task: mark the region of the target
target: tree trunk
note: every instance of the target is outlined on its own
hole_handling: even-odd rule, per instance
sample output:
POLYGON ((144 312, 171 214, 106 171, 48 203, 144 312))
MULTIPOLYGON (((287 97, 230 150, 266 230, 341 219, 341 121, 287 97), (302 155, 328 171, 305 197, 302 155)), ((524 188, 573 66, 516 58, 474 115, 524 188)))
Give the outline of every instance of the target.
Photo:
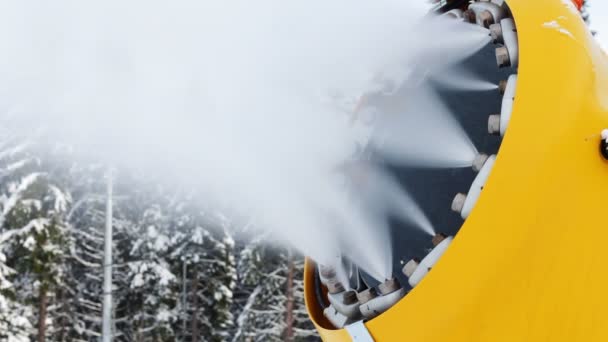
POLYGON ((67 327, 66 320, 67 320, 65 316, 63 316, 68 314, 68 309, 69 305, 65 299, 63 293, 63 291, 60 287, 57 292, 56 298, 57 298, 56 302, 61 304, 61 310, 63 314, 60 319, 58 323, 59 327, 59 329, 57 337, 57 341, 64 341, 65 339, 65 331, 67 327))
POLYGON ((47 291, 42 284, 39 291, 39 310, 38 333, 38 337, 37 342, 45 342, 46 327, 47 307, 47 291))
POLYGON ((198 320, 199 303, 198 300, 198 281, 197 266, 192 267, 193 271, 192 284, 192 303, 193 311, 191 319, 191 327, 192 337, 191 342, 198 342, 199 335, 198 320))
POLYGON ((285 321, 286 325, 285 334, 285 342, 293 342, 294 338, 294 316, 293 318, 294 303, 293 284, 295 267, 294 266, 293 257, 291 251, 288 251, 288 266, 286 286, 286 306, 285 321))

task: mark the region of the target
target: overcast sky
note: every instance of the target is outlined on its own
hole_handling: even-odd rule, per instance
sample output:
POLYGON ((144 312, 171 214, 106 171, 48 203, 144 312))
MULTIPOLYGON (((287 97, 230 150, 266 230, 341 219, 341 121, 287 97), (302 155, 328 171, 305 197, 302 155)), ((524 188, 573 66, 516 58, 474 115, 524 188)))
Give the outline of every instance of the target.
POLYGON ((589 10, 591 22, 591 28, 597 31, 598 33, 597 37, 600 41, 604 47, 608 47, 608 0, 589 0, 589 10))

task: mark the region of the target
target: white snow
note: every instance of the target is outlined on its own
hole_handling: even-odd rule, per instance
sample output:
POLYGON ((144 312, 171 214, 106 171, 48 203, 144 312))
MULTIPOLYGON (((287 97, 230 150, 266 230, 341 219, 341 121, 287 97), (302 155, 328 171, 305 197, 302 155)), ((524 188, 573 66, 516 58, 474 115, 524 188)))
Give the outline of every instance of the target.
POLYGON ((65 212, 67 209, 68 205, 71 201, 71 197, 67 194, 62 191, 57 187, 53 185, 50 185, 49 188, 52 193, 54 196, 54 208, 55 212, 65 212))
POLYGON ((27 237, 23 244, 24 247, 30 250, 33 250, 36 243, 36 241, 33 236, 32 237, 31 235, 27 237))

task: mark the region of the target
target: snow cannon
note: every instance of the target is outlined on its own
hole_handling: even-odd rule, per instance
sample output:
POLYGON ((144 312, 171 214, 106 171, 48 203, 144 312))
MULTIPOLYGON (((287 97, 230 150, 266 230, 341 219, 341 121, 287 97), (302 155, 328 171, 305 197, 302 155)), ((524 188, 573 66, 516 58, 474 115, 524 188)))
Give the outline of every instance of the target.
MULTIPOLYGON (((352 294, 329 300, 329 288, 320 282, 320 268, 311 260, 307 260, 305 271, 305 294, 307 310, 323 341, 330 342, 353 341, 603 341, 608 339, 608 278, 602 270, 603 263, 608 260, 608 250, 604 246, 608 233, 604 227, 608 189, 608 131, 602 133, 608 126, 608 56, 597 43, 580 15, 578 0, 495 0, 475 1, 446 0, 434 3, 439 16, 457 9, 449 15, 459 20, 462 12, 462 25, 479 25, 488 28, 492 39, 485 47, 455 67, 469 69, 500 88, 497 92, 452 92, 443 88, 439 98, 449 108, 481 154, 475 158, 473 169, 466 167, 444 170, 395 170, 435 225, 441 225, 443 234, 431 237, 400 223, 391 223, 391 240, 386 249, 392 253, 392 280, 376 280, 359 268, 360 288, 354 289, 360 316, 352 318, 337 310, 339 305, 354 305, 352 294), (578 278, 563 270, 577 269, 578 278), (453 198, 445 194, 460 194, 453 198)), ((406 100, 409 92, 396 89, 394 95, 406 100)), ((376 105, 379 115, 388 110, 376 105)))

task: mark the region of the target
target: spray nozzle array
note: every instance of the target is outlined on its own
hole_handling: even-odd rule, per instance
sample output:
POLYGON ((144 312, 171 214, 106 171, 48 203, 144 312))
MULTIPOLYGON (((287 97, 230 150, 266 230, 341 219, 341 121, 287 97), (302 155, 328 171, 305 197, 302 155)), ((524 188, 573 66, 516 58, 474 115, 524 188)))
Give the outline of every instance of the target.
MULTIPOLYGON (((360 292, 346 290, 337 279, 335 270, 328 269, 322 271, 322 278, 327 279, 324 283, 328 290, 328 297, 331 304, 324 312, 327 318, 337 327, 342 327, 356 319, 370 319, 376 317, 399 301, 407 293, 397 279, 388 279, 377 286, 360 292)), ((517 31, 504 0, 477 0, 470 3, 467 8, 453 9, 443 13, 444 17, 477 24, 486 28, 494 44, 500 44, 495 51, 498 66, 517 68, 519 56, 517 31)), ((460 214, 463 219, 467 219, 480 197, 496 159, 495 155, 479 153, 472 162, 472 168, 477 174, 467 193, 457 193, 451 204, 451 209, 460 214)), ((408 283, 413 287, 417 286, 436 264, 452 242, 452 237, 442 233, 432 236, 432 249, 422 260, 414 258, 403 265, 402 272, 408 279, 408 283)), ((491 115, 488 120, 488 131, 493 134, 504 134, 510 119, 514 101, 517 76, 515 74, 497 84, 502 98, 500 113, 491 115)), ((608 159, 608 129, 602 135, 602 150, 606 159, 608 159)))
POLYGON ((507 12, 505 8, 491 1, 485 1, 483 2, 475 2, 469 5, 469 7, 467 11, 468 13, 466 17, 468 22, 476 23, 488 29, 492 24, 497 23, 507 15, 507 12))
POLYGON ((460 193, 456 195, 452 203, 451 207, 453 211, 460 213, 463 219, 466 219, 480 196, 495 161, 495 155, 490 155, 485 161, 469 190, 467 195, 460 193))
POLYGON ((496 59, 499 67, 517 67, 518 63, 518 39, 514 21, 510 18, 506 18, 501 20, 499 24, 495 24, 490 27, 490 34, 495 44, 504 44, 496 49, 496 59))
POLYGON ((359 304, 356 291, 350 290, 345 290, 344 286, 337 278, 337 274, 336 269, 330 266, 325 266, 319 265, 319 273, 321 281, 326 287, 328 291, 327 296, 330 304, 323 312, 325 316, 335 327, 340 328, 359 319, 360 317, 359 304))
POLYGON ((432 242, 434 247, 428 255, 421 260, 415 259, 410 260, 404 267, 402 271, 408 277, 408 281, 411 286, 414 287, 422 280, 435 265, 448 248, 452 241, 452 237, 439 233, 433 237, 432 242))
POLYGON ((334 267, 321 265, 319 268, 319 273, 322 284, 326 286, 327 289, 330 294, 334 294, 342 292, 345 290, 344 287, 337 277, 337 273, 334 267))
POLYGON ((488 132, 491 134, 497 134, 504 135, 507 127, 510 120, 514 102, 517 80, 517 75, 512 75, 505 81, 500 81, 499 90, 503 87, 501 91, 503 94, 501 109, 501 113, 490 115, 488 122, 488 132))
POLYGON ((370 319, 379 315, 387 310, 395 304, 405 295, 406 291, 400 284, 396 278, 391 278, 380 284, 375 288, 367 290, 362 292, 363 295, 357 295, 361 304, 359 308, 361 313, 365 318, 370 319))

